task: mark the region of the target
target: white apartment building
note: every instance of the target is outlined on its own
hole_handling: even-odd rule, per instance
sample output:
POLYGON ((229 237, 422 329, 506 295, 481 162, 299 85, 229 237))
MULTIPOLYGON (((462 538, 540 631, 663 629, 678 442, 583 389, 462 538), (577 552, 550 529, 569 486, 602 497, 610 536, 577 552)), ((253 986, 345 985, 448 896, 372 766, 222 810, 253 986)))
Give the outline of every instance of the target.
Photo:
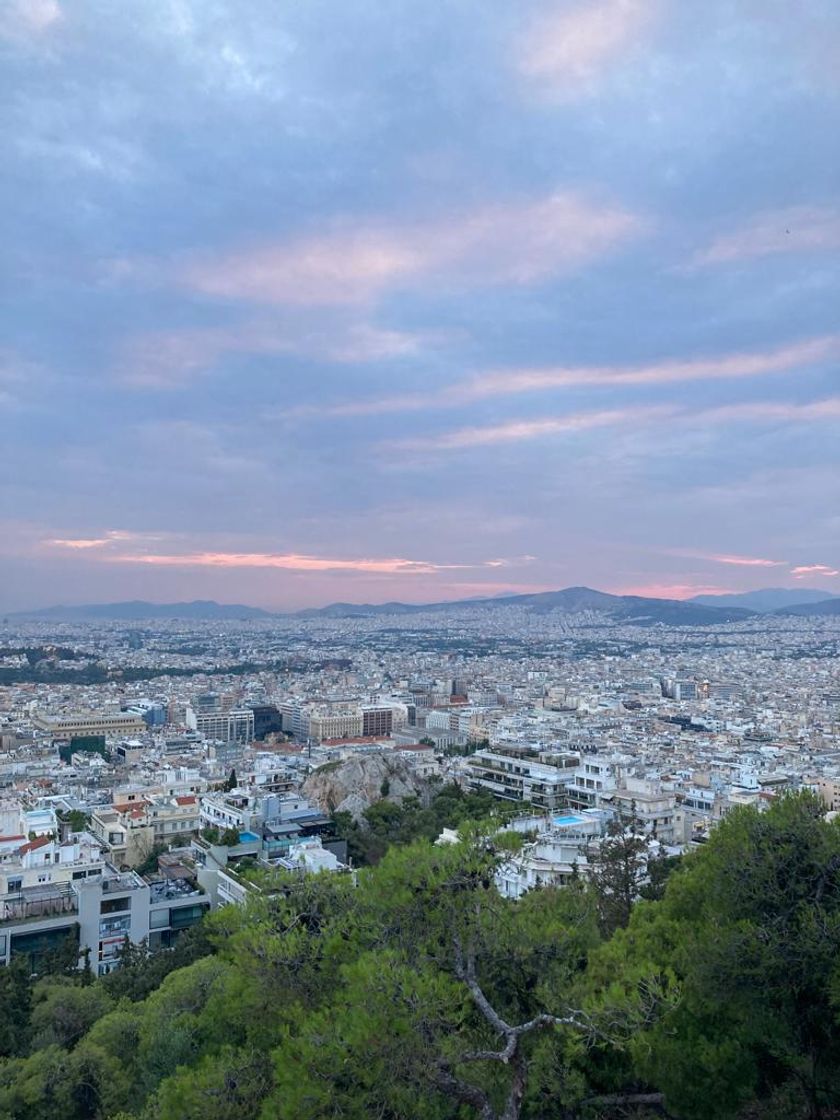
POLYGON ((597 755, 585 755, 568 780, 567 790, 569 806, 580 810, 599 807, 604 796, 614 793, 617 787, 613 761, 597 755))
POLYGON ((586 875, 588 868, 588 847, 604 834, 608 813, 595 810, 586 810, 580 813, 564 812, 549 819, 535 840, 523 846, 522 850, 500 866, 496 874, 496 883, 499 891, 504 897, 519 898, 527 891, 543 886, 560 886, 566 884, 575 874, 586 875))
POLYGON ((93 972, 101 976, 118 966, 120 950, 127 936, 134 944, 145 940, 152 949, 170 947, 183 930, 201 919, 210 906, 210 899, 202 890, 186 880, 149 883, 134 872, 121 873, 108 863, 85 864, 80 860, 75 868, 68 862, 71 878, 21 889, 0 899, 0 965, 8 964, 12 956, 23 955, 29 959, 31 969, 37 972, 41 955, 69 942, 78 950, 79 968, 83 966, 86 952, 93 972))
POLYGON ((487 789, 500 799, 527 802, 549 811, 563 807, 567 802, 566 788, 572 771, 581 762, 578 754, 551 754, 551 762, 542 760, 546 755, 531 747, 499 746, 480 750, 466 759, 466 769, 471 787, 487 789))
POLYGON ((194 729, 207 739, 228 743, 248 744, 254 740, 254 713, 252 709, 231 709, 230 711, 204 714, 193 714, 194 729))

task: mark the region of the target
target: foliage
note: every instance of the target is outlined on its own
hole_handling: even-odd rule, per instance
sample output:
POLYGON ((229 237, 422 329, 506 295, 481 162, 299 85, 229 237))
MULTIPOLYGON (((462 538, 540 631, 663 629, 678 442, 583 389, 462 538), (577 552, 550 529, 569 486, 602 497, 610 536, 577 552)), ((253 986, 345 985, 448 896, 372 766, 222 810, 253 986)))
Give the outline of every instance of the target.
POLYGON ((16 1055, 25 1052, 28 1040, 30 1015, 32 1002, 32 986, 30 980, 30 970, 25 960, 21 956, 13 957, 8 967, 0 968, 0 1052, 0 1058, 16 1055))
POLYGON ((142 861, 135 869, 139 875, 143 876, 152 875, 158 871, 159 864, 158 857, 169 849, 166 843, 159 842, 152 845, 142 861))
POLYGON ((633 906, 648 875, 648 864, 651 859, 651 844, 640 824, 634 808, 629 819, 615 818, 609 822, 606 835, 589 855, 588 864, 589 879, 596 894, 600 928, 605 937, 628 924, 633 906))
POLYGON ((57 815, 60 822, 69 823, 72 832, 76 833, 84 831, 89 827, 89 817, 83 811, 74 809, 75 810, 59 811, 57 815))
POLYGON ((221 830, 215 826, 208 826, 203 829, 200 835, 210 844, 232 847, 237 846, 240 842, 240 833, 238 828, 228 828, 221 830))
POLYGON ((90 1027, 112 1007, 111 997, 101 985, 80 986, 67 976, 40 980, 34 987, 29 1029, 31 1036, 31 1047, 36 1050, 56 1045, 68 1050, 72 1049, 90 1027))
POLYGON ((688 857, 668 881, 662 902, 637 904, 627 929, 618 933, 593 962, 592 977, 607 991, 620 975, 627 996, 634 981, 655 978, 680 996, 670 1009, 634 1041, 638 1070, 665 1091, 669 1104, 681 1118, 735 1117, 754 1100, 770 1115, 819 1117, 840 1106, 840 1034, 837 1029, 840 932, 840 823, 826 821, 815 797, 784 796, 764 814, 748 808, 734 810, 697 855, 688 857))
POLYGON ((192 963, 211 953, 212 949, 208 936, 206 923, 202 921, 188 928, 181 933, 172 949, 152 953, 145 941, 135 946, 127 938, 120 952, 120 967, 103 978, 100 983, 114 1000, 125 998, 133 1002, 143 1000, 159 987, 169 973, 192 963))
POLYGON ((522 805, 508 811, 487 791, 465 791, 454 783, 441 787, 425 808, 418 797, 408 797, 399 802, 390 801, 384 796, 365 811, 360 822, 346 812, 333 813, 337 838, 347 840, 348 854, 356 866, 375 865, 391 846, 411 843, 419 839, 436 840, 444 828, 454 829, 469 821, 496 819, 502 821, 514 811, 522 812, 522 805))
POLYGON ((604 881, 533 890, 515 902, 494 890, 495 870, 514 840, 464 816, 469 795, 450 791, 428 819, 428 809, 382 804, 367 823, 371 833, 390 838, 378 863, 353 875, 264 873, 247 907, 225 907, 185 934, 170 952, 125 944, 119 971, 86 984, 83 972, 32 980, 20 957, 0 972, 0 1114, 3 1120, 199 1120, 364 1120, 624 1120, 667 1116, 684 1120, 829 1120, 840 1107, 840 825, 825 820, 816 801, 808 796, 782 798, 766 812, 735 810, 701 849, 638 880, 633 828, 616 830, 604 881), (461 843, 437 847, 422 834, 458 806, 461 843), (651 897, 623 906, 634 885, 651 897))
POLYGON ((489 738, 485 738, 469 740, 464 744, 452 744, 441 749, 439 753, 446 757, 468 757, 480 750, 489 748, 489 738))

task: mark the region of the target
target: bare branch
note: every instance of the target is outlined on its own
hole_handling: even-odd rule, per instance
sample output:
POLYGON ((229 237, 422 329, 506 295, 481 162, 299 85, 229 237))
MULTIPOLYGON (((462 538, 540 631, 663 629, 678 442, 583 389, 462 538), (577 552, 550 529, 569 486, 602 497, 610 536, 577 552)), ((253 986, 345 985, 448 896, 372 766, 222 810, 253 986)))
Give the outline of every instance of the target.
POLYGON ((645 1107, 652 1108, 663 1117, 668 1118, 670 1114, 664 1108, 664 1094, 655 1092, 645 1093, 611 1094, 594 1096, 586 1099, 581 1102, 584 1107, 589 1105, 612 1108, 625 1106, 631 1108, 645 1107))
POLYGON ((464 1103, 471 1105, 478 1110, 481 1120, 496 1120, 495 1111, 486 1093, 481 1089, 454 1076, 446 1065, 441 1064, 438 1068, 436 1078, 439 1087, 445 1092, 451 1093, 464 1103))

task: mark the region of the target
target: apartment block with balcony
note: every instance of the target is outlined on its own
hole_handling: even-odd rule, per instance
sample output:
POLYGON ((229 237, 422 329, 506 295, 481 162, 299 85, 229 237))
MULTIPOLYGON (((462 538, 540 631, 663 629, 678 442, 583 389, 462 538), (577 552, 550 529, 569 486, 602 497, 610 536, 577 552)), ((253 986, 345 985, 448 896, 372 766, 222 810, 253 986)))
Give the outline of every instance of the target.
POLYGON ((571 773, 581 760, 578 754, 548 753, 531 746, 503 745, 480 750, 467 759, 465 768, 470 786, 475 789, 487 789, 500 799, 530 803, 545 811, 561 808, 567 804, 566 788, 571 773))
POLYGON ((608 811, 590 809, 577 813, 565 811, 560 815, 552 815, 540 823, 538 836, 499 867, 496 874, 497 887, 503 896, 517 899, 530 890, 545 886, 560 886, 566 884, 577 874, 585 877, 588 872, 588 854, 590 846, 603 835, 610 815, 608 811))
POLYGON ((203 890, 185 879, 152 885, 133 871, 121 872, 106 862, 94 875, 88 871, 81 877, 19 890, 16 895, 0 899, 0 964, 6 964, 16 955, 27 955, 32 971, 37 972, 44 954, 71 942, 78 951, 80 968, 87 954, 94 972, 101 976, 118 966, 120 950, 127 937, 134 944, 146 940, 152 948, 171 945, 183 929, 199 920, 210 906, 210 900, 203 890))
POLYGON ((614 764, 611 760, 595 755, 586 755, 571 775, 567 786, 568 802, 572 808, 580 810, 599 807, 605 795, 612 795, 617 787, 614 764))
POLYGON ((152 849, 157 846, 187 843, 200 829, 199 799, 195 794, 172 797, 153 795, 97 809, 92 813, 92 827, 97 837, 108 848, 113 862, 120 866, 136 867, 146 859, 152 849))
POLYGON ((667 845, 683 842, 683 825, 677 823, 676 800, 674 793, 662 789, 661 783, 628 777, 615 792, 602 795, 601 805, 611 805, 621 819, 626 820, 634 817, 644 831, 667 845))
POLYGON ((271 794, 267 796, 254 796, 234 791, 227 794, 212 794, 202 799, 201 816, 203 832, 193 841, 193 851, 199 871, 199 882, 208 890, 215 903, 227 901, 218 894, 226 889, 221 873, 247 858, 256 859, 266 865, 276 865, 289 856, 293 847, 300 842, 323 839, 333 847, 347 848, 343 842, 331 841, 334 826, 328 817, 304 798, 293 793, 271 794))

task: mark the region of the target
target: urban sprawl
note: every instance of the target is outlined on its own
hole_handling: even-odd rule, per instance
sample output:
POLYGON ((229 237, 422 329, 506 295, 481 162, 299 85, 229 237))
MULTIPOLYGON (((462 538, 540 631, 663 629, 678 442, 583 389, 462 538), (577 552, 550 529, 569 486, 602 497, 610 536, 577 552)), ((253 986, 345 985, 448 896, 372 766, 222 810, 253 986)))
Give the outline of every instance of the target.
POLYGON ((273 867, 303 875, 320 871, 353 874, 352 861, 335 827, 338 814, 359 820, 378 799, 429 798, 447 785, 490 792, 526 842, 498 869, 497 888, 510 897, 583 874, 603 838, 619 824, 647 837, 651 858, 699 846, 734 805, 765 807, 786 790, 811 789, 832 812, 840 807, 840 619, 762 616, 705 627, 635 626, 595 613, 500 608, 372 617, 209 621, 6 622, 0 631, 0 965, 19 953, 33 960, 70 937, 79 939, 79 959, 101 976, 117 965, 126 939, 154 950, 169 946, 212 907, 243 902, 255 887, 244 868, 273 867))

